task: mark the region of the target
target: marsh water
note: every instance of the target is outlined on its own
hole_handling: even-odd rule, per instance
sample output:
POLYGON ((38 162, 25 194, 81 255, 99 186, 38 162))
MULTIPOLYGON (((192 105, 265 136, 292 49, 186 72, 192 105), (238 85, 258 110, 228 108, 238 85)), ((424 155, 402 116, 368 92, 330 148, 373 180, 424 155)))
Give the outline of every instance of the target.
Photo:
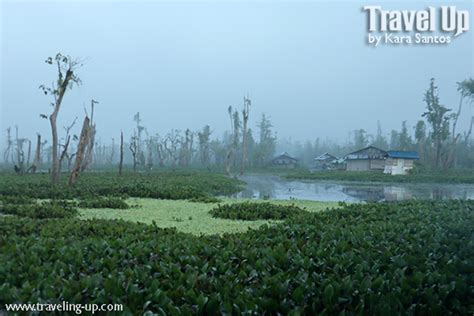
POLYGON ((378 183, 356 182, 322 181, 288 180, 277 176, 265 175, 248 175, 240 178, 247 183, 246 189, 234 196, 244 198, 275 199, 282 199, 284 200, 295 199, 325 201, 345 201, 349 202, 368 201, 397 201, 411 199, 474 199, 474 184, 441 184, 401 183, 378 183))

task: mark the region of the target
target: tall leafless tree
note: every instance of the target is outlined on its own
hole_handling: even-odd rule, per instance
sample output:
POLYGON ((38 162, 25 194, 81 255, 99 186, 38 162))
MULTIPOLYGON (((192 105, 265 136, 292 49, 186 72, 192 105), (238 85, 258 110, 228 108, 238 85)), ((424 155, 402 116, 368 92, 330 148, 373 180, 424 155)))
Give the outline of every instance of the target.
POLYGON ((83 64, 79 60, 75 60, 68 56, 58 53, 54 58, 50 57, 47 58, 46 63, 57 67, 57 80, 49 87, 42 85, 40 87, 45 95, 49 95, 53 96, 53 103, 51 103, 53 110, 49 117, 52 134, 52 153, 51 179, 53 184, 58 184, 60 176, 59 151, 57 120, 64 96, 68 88, 72 88, 73 84, 80 84, 80 78, 75 74, 75 70, 83 64))
POLYGON ((242 150, 242 158, 240 174, 243 175, 245 170, 245 166, 247 163, 247 141, 248 133, 247 128, 249 116, 251 101, 249 97, 247 96, 248 97, 244 97, 244 106, 242 112, 243 123, 242 150))
POLYGON ((137 135, 135 134, 131 137, 130 141, 129 148, 132 154, 133 162, 133 171, 135 172, 137 167, 139 151, 139 140, 137 135))

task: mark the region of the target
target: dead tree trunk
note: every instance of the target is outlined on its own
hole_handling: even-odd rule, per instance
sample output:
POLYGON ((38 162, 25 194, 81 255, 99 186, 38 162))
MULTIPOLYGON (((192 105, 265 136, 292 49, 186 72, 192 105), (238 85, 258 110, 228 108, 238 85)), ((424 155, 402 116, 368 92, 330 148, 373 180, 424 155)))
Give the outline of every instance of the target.
POLYGON ((32 165, 29 167, 28 172, 35 173, 40 164, 41 146, 41 135, 39 134, 37 134, 37 141, 35 154, 32 165))
POLYGON ((86 148, 85 158, 84 158, 82 167, 81 171, 83 171, 87 169, 92 165, 93 155, 93 150, 95 142, 96 128, 96 126, 93 120, 94 114, 94 105, 100 102, 93 100, 91 100, 91 113, 89 131, 89 139, 86 148))
POLYGON ((31 142, 30 140, 26 140, 28 141, 28 147, 27 160, 26 165, 27 167, 30 163, 31 153, 31 142))
POLYGON ((226 155, 225 164, 225 171, 228 176, 232 175, 231 174, 231 166, 232 160, 234 153, 233 138, 234 140, 234 123, 232 115, 232 108, 233 107, 229 106, 228 111, 230 119, 231 125, 231 131, 232 133, 230 139, 231 144, 230 144, 226 155))
POLYGON ((245 170, 245 166, 247 162, 247 128, 249 116, 249 114, 251 102, 249 98, 244 97, 244 107, 242 111, 243 121, 243 128, 242 149, 242 159, 241 166, 240 175, 243 175, 245 170))
POLYGON ((58 150, 59 145, 58 138, 57 123, 57 119, 63 98, 68 86, 70 81, 73 76, 73 72, 72 69, 68 69, 64 79, 58 87, 57 97, 55 101, 53 113, 51 114, 49 118, 52 130, 52 166, 51 171, 52 183, 56 185, 59 181, 60 175, 60 168, 58 150))
POLYGON ((123 133, 124 132, 121 132, 120 145, 120 151, 119 168, 119 175, 122 175, 123 162, 124 152, 123 133))
POLYGON ((8 127, 6 131, 7 131, 7 147, 4 152, 4 161, 7 165, 10 155, 11 147, 13 143, 11 139, 11 127, 8 127))
POLYGON ((138 139, 137 136, 132 136, 131 139, 130 143, 129 148, 132 154, 133 160, 133 171, 136 172, 137 160, 138 149, 139 147, 137 143, 138 143, 138 139))
POLYGON ((85 150, 87 143, 89 140, 89 135, 90 121, 87 115, 84 120, 79 142, 77 146, 76 159, 75 164, 70 177, 69 182, 69 186, 74 186, 81 170, 82 163, 84 158, 85 150))
POLYGON ((20 139, 19 136, 18 130, 18 126, 15 126, 15 135, 16 155, 16 159, 15 170, 18 174, 22 174, 24 171, 24 159, 23 144, 25 140, 26 139, 20 139))

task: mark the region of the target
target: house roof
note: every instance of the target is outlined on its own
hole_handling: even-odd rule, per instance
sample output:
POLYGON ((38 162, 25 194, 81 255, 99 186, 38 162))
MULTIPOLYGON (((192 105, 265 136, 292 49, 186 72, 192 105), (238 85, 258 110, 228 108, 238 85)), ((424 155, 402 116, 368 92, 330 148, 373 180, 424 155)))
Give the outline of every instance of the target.
POLYGON ((331 159, 336 160, 339 158, 331 154, 326 152, 326 153, 323 154, 315 158, 316 161, 322 160, 326 160, 331 159))
POLYGON ((387 152, 381 149, 374 146, 370 146, 366 147, 350 153, 345 156, 344 158, 348 160, 365 159, 382 159, 386 156, 387 152))
POLYGON ((272 160, 285 158, 288 159, 296 161, 298 161, 298 159, 291 156, 286 152, 284 152, 279 155, 275 156, 272 160))
POLYGON ((419 157, 418 152, 414 151, 399 151, 389 150, 391 151, 387 151, 387 157, 392 158, 413 159, 419 159, 419 157))

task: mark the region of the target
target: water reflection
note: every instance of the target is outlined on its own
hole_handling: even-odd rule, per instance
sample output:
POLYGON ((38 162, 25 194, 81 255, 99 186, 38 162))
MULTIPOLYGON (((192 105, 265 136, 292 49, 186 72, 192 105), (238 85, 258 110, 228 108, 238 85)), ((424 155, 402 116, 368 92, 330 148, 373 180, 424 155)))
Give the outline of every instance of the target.
POLYGON ((243 198, 276 199, 297 199, 327 201, 345 201, 349 202, 366 201, 397 201, 416 198, 417 199, 474 199, 474 185, 432 184, 379 184, 355 183, 324 181, 313 182, 309 181, 296 181, 283 179, 277 176, 257 175, 249 175, 241 178, 247 183, 246 189, 234 196, 243 198))

